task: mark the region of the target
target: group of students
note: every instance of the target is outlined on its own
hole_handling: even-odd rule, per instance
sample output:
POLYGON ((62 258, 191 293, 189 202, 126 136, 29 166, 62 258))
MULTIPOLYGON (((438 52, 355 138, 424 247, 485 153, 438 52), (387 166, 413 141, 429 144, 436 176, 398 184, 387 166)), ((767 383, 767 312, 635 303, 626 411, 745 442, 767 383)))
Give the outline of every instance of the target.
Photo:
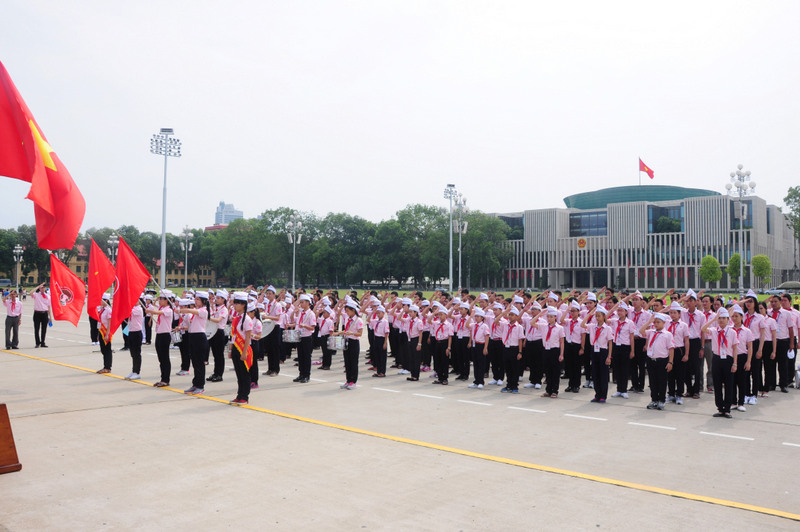
MULTIPOLYGON (((49 288, 48 290, 43 282, 30 292, 34 302, 33 324, 34 330, 35 348, 47 348, 45 341, 48 327, 53 325, 51 302, 49 288)), ((18 348, 19 340, 19 327, 22 319, 23 305, 27 292, 23 289, 23 296, 21 300, 16 289, 11 289, 3 293, 2 297, 6 310, 5 333, 5 346, 6 350, 18 348)))
MULTIPOLYGON (((386 377, 390 353, 395 368, 410 381, 418 381, 421 373, 433 370, 434 384, 448 385, 451 377, 465 382, 472 376, 471 388, 499 385, 501 392, 518 394, 520 381, 528 371, 527 388, 544 389, 543 397, 558 398, 562 376, 568 382, 564 392, 577 393, 583 388, 593 389, 592 402, 606 403, 610 381, 617 384, 612 397, 627 399, 629 392, 643 393, 648 375, 651 401, 646 408, 663 410, 667 403, 683 404, 684 398, 699 399, 701 390, 715 393, 716 416, 726 417, 778 389, 786 393, 794 377, 794 352, 800 327, 800 314, 787 293, 759 303, 752 290, 743 301, 726 300, 690 290, 680 297, 671 289, 661 297, 645 298, 641 293, 619 294, 605 288, 597 293, 546 291, 536 297, 520 290, 507 298, 492 292, 475 295, 465 290, 456 296, 437 291, 429 301, 419 291, 403 298, 397 293, 353 292, 340 299, 337 292, 291 293, 268 286, 259 291, 248 289, 230 294, 226 290, 187 292, 182 299, 168 291, 145 294, 133 311, 126 330, 133 363, 130 379, 138 379, 141 365, 141 344, 149 338, 145 317, 156 321, 156 348, 162 377, 154 386, 170 385, 169 343, 179 344, 182 362, 178 376, 194 372, 189 394, 204 394, 205 382, 223 381, 225 348, 229 341, 239 389, 233 404, 247 404, 250 390, 259 388, 259 360, 267 360, 266 376, 276 376, 295 348, 298 374, 293 382, 308 383, 313 364, 329 371, 335 351, 329 344, 330 337, 344 336, 345 389, 356 388, 363 328, 367 328, 367 362, 375 378, 386 377), (213 374, 205 379, 210 352, 213 356, 213 374), (321 361, 312 362, 312 352, 321 349, 321 361)), ((102 333, 110 318, 110 301, 105 297, 99 325, 104 364, 101 374, 111 370, 111 350, 102 333)))

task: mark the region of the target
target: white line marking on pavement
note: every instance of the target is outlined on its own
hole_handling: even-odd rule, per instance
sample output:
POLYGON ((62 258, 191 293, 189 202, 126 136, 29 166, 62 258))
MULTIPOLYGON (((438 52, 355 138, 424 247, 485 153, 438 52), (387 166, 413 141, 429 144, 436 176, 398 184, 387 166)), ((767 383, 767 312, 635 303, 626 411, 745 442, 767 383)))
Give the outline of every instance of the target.
POLYGON ((469 404, 484 406, 492 406, 491 404, 487 403, 473 401, 467 400, 458 400, 458 402, 469 404))
POLYGON ((571 414, 564 414, 564 416, 577 418, 584 419, 602 421, 607 421, 607 419, 605 418, 586 416, 571 414))
POLYGON ((382 391, 394 393, 402 393, 398 390, 389 389, 377 387, 373 387, 372 389, 380 391, 382 391))
POLYGON ((523 411, 539 413, 546 413, 547 411, 526 408, 520 407, 509 406, 508 408, 511 409, 523 411))
POLYGON ((643 423, 629 422, 628 424, 632 425, 645 427, 662 429, 671 430, 677 430, 677 428, 675 427, 663 426, 659 425, 647 424, 643 423))
POLYGON ((321 379, 310 378, 309 380, 311 381, 318 382, 326 383, 329 381, 321 379))
POLYGON ((717 433, 700 431, 700 434, 715 436, 728 438, 735 439, 750 441, 754 441, 754 438, 746 437, 731 435, 717 433))
POLYGON ((785 442, 781 443, 786 446, 799 447, 800 447, 800 444, 785 442))
POLYGON ((424 394, 414 393, 413 395, 421 397, 436 399, 444 399, 444 398, 440 396, 436 396, 424 394))

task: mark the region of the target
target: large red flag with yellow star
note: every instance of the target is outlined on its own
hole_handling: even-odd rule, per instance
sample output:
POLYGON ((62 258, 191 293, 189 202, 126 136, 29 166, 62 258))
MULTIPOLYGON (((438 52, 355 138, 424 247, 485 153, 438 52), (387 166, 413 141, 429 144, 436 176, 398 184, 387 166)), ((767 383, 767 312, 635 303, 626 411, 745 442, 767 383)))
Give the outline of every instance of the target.
POLYGON ((639 158, 639 171, 642 172, 646 172, 651 179, 654 179, 654 171, 651 169, 639 158))
POLYGON ((73 247, 85 215, 85 201, 69 173, 52 149, 11 79, 2 63, 0 63, 0 174, 32 183, 27 198, 34 202, 38 246, 43 249, 69 249, 73 247))

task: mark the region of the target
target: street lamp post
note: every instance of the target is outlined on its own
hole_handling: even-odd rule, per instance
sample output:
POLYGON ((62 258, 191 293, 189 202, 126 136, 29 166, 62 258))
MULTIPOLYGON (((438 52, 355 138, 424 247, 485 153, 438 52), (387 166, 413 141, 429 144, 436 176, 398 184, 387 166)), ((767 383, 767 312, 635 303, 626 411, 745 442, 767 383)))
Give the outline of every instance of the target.
POLYGON ((465 214, 468 213, 468 209, 466 205, 467 199, 459 192, 455 200, 455 204, 458 214, 457 224, 454 230, 459 234, 458 251, 458 288, 459 290, 463 288, 462 283, 462 235, 466 233, 467 225, 467 221, 462 221, 465 214))
POLYGON ((184 271, 185 269, 184 282, 184 290, 187 290, 188 286, 188 252, 192 250, 193 244, 189 241, 193 235, 192 234, 188 226, 185 226, 182 235, 185 242, 181 242, 181 247, 185 252, 184 271))
POLYGON ((111 234, 108 239, 108 247, 107 249, 109 258, 113 265, 114 263, 115 265, 117 252, 119 244, 119 237, 115 234, 111 234))
POLYGON ((292 214, 290 220, 287 224, 287 236, 289 241, 293 246, 292 269, 292 291, 295 292, 296 253, 296 247, 300 242, 302 238, 301 232, 303 225, 301 220, 296 214, 292 214))
POLYGON ((743 171, 743 165, 738 163, 736 172, 730 172, 730 177, 731 183, 727 183, 725 187, 729 195, 738 199, 735 203, 735 207, 736 215, 739 220, 739 245, 740 263, 738 284, 739 286, 739 298, 740 300, 744 297, 743 276, 744 267, 747 261, 747 257, 744 247, 744 233, 743 228, 746 211, 746 207, 743 201, 744 197, 750 194, 754 194, 756 183, 750 180, 751 171, 743 171))
POLYGON ((181 140, 169 137, 174 134, 173 128, 161 128, 159 134, 154 134, 151 139, 150 144, 150 149, 151 153, 164 156, 164 171, 163 190, 162 213, 161 254, 160 286, 165 288, 166 258, 166 212, 167 190, 167 163, 168 157, 181 157, 181 140))
POLYGON ((21 273, 21 267, 22 257, 24 249, 20 244, 16 244, 13 250, 14 258, 16 265, 16 290, 19 294, 19 281, 21 273))
POLYGON ((457 194, 454 184, 448 184, 444 191, 444 198, 449 200, 449 292, 452 293, 453 287, 453 200, 457 194))

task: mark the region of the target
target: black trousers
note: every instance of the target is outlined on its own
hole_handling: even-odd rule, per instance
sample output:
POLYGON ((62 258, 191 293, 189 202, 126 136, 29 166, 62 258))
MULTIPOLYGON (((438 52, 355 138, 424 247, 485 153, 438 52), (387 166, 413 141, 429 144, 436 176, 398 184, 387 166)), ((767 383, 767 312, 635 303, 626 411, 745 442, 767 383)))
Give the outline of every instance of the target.
POLYGON ((98 323, 96 319, 89 317, 90 329, 90 342, 94 343, 99 341, 99 336, 98 323))
POLYGON ((144 337, 146 344, 150 345, 152 338, 152 318, 149 314, 144 317, 144 327, 145 335, 144 337))
POLYGON ((18 346, 20 316, 7 316, 5 323, 5 344, 6 348, 11 348, 16 349, 18 346))
POLYGON ((789 371, 790 365, 794 361, 788 359, 787 355, 790 345, 790 340, 788 339, 778 339, 775 348, 777 371, 778 369, 778 386, 782 388, 788 386, 794 376, 792 372, 789 371))
POLYGON ((686 393, 690 395, 695 395, 699 394, 703 381, 704 363, 703 359, 702 340, 699 338, 689 339, 689 355, 685 370, 686 393))
POLYGON ((398 345, 397 345, 399 334, 399 329, 395 328, 394 326, 390 326, 389 337, 389 347, 391 351, 391 356, 395 358, 395 366, 397 365, 398 349, 398 345))
POLYGON ((157 333, 155 340, 155 345, 157 356, 160 366, 161 375, 160 382, 169 384, 170 380, 171 366, 171 362, 169 356, 169 351, 171 339, 170 333, 157 333))
POLYGON ((298 346, 298 367, 299 377, 305 379, 310 378, 311 364, 311 359, 313 347, 313 339, 311 336, 301 337, 298 346))
POLYGON ((529 379, 530 383, 537 384, 541 384, 543 373, 543 342, 540 338, 536 340, 526 342, 524 352, 527 365, 530 369, 529 379))
POLYGON ((250 378, 251 383, 258 383, 258 379, 259 371, 258 364, 260 348, 261 339, 256 340, 251 338, 251 348, 253 353, 252 362, 251 366, 249 370, 250 378))
POLYGON ((667 357, 661 358, 653 358, 647 357, 647 373, 649 377, 649 383, 651 399, 652 402, 666 402, 667 375, 667 364, 669 360, 667 357))
POLYGON ((358 359, 360 351, 360 340, 350 338, 347 340, 344 352, 344 358, 346 374, 346 382, 355 384, 358 379, 358 359))
POLYGON ((101 334, 99 341, 100 343, 100 347, 103 359, 103 365, 104 369, 110 370, 112 367, 112 352, 111 343, 106 343, 104 339, 101 334))
POLYGON ((773 357, 773 345, 772 341, 765 341, 762 351, 763 355, 762 359, 764 372, 764 380, 762 384, 761 391, 766 392, 773 390, 775 388, 776 380, 776 365, 775 360, 773 357))
POLYGON ((546 392, 551 395, 554 394, 558 394, 560 381, 560 364, 559 360, 560 352, 560 348, 544 349, 543 362, 547 384, 546 385, 546 392))
POLYGON ((731 404, 743 406, 745 397, 750 395, 749 388, 750 372, 746 371, 745 367, 747 360, 747 353, 742 354, 738 354, 736 358, 737 362, 737 370, 733 375, 733 384, 732 389, 731 404))
POLYGON ((714 385, 715 403, 718 411, 729 413, 731 409, 732 401, 732 391, 734 383, 734 375, 731 371, 734 358, 729 356, 723 359, 715 354, 712 359, 712 377, 714 385))
POLYGON ((581 380, 581 355, 578 355, 582 346, 578 343, 565 343, 565 350, 564 359, 565 371, 568 378, 568 387, 574 389, 580 388, 581 380))
POLYGON ((453 366, 457 375, 463 379, 468 379, 470 372, 470 364, 468 344, 469 344, 469 336, 459 337, 455 336, 453 339, 453 343, 455 350, 455 356, 453 362, 453 366))
POLYGON ((234 346, 232 350, 232 354, 231 358, 233 363, 234 369, 237 379, 237 394, 236 399, 245 400, 249 400, 250 388, 251 384, 250 377, 250 373, 245 363, 241 358, 240 351, 234 346))
POLYGON ((45 344, 45 339, 47 331, 47 327, 49 320, 49 316, 47 311, 35 311, 33 315, 34 335, 37 348, 40 344, 45 344))
POLYGON ((412 379, 413 378, 419 379, 420 370, 421 356, 422 352, 419 344, 420 336, 409 339, 408 350, 408 355, 407 359, 408 367, 405 368, 410 371, 412 379))
POLYGON ((633 348, 634 352, 634 357, 630 362, 630 371, 631 387, 637 390, 644 390, 646 369, 648 362, 648 358, 645 351, 646 343, 646 338, 640 338, 636 337, 634 340, 634 344, 633 348))
POLYGON ((409 340, 407 332, 398 332, 396 344, 397 348, 397 353, 395 357, 395 365, 399 368, 408 370, 408 352, 409 340))
POLYGON ((429 343, 430 335, 430 331, 424 331, 422 334, 422 361, 421 363, 423 366, 430 367, 432 362, 433 348, 433 344, 429 343))
POLYGON ((485 347, 485 343, 474 343, 471 349, 471 354, 473 365, 474 377, 473 384, 485 384, 485 377, 487 361, 487 356, 483 352, 485 347))
POLYGON ((593 349, 591 355, 592 362, 591 366, 592 370, 592 380, 594 384, 595 398, 600 399, 607 399, 608 386, 609 380, 609 367, 606 363, 609 355, 608 349, 601 349, 596 353, 593 349))
POLYGON ((441 382, 445 382, 448 381, 449 364, 449 358, 447 354, 448 340, 444 339, 442 340, 433 340, 436 341, 434 359, 434 369, 437 375, 437 379, 441 382))
POLYGON ((187 333, 183 333, 181 336, 181 340, 178 344, 179 350, 181 357, 181 367, 180 365, 182 371, 189 371, 191 364, 191 352, 190 339, 187 333))
POLYGON ((586 334, 584 344, 584 355, 581 361, 584 367, 584 374, 587 380, 592 380, 592 358, 591 354, 593 351, 593 347, 590 340, 589 334, 586 334))
POLYGON ((280 347, 281 331, 280 327, 274 327, 272 331, 267 336, 261 339, 265 342, 265 350, 268 366, 267 370, 277 374, 280 372, 281 351, 280 347))
POLYGON ((496 339, 490 339, 488 347, 493 380, 497 380, 498 381, 503 380, 504 376, 503 353, 504 346, 502 340, 496 339))
POLYGON ((214 361, 213 374, 221 377, 224 372, 225 367, 224 354, 225 348, 227 341, 224 330, 218 329, 214 336, 210 339, 210 345, 214 361))
POLYGON ((184 335, 184 342, 189 338, 190 357, 192 366, 194 372, 192 384, 195 388, 204 389, 205 381, 205 361, 207 357, 208 348, 208 341, 204 332, 197 332, 195 333, 188 333, 184 335))
MULTIPOLYGON (((322 353, 322 368, 330 368, 332 361, 332 357, 335 350, 328 348, 328 341, 331 335, 324 335, 322 336, 318 336, 318 342, 320 346, 322 353)), ((264 340, 262 338, 262 343, 264 340)))
POLYGON ((142 331, 129 331, 128 337, 129 341, 129 349, 132 360, 132 372, 137 374, 141 373, 141 366, 142 360, 141 351, 142 339, 143 335, 142 331))
POLYGON ((628 390, 630 363, 630 357, 632 349, 630 345, 620 345, 614 344, 612 352, 612 363, 614 374, 616 381, 616 388, 618 393, 626 393, 628 390))
POLYGON ((519 374, 518 368, 519 364, 517 358, 519 351, 518 345, 514 345, 509 347, 504 347, 503 352, 504 369, 506 376, 506 382, 505 387, 511 390, 518 390, 519 374))
POLYGON ((373 335, 373 342, 370 348, 370 358, 377 374, 386 374, 387 356, 387 349, 383 347, 385 343, 388 343, 385 336, 377 336, 373 335))
POLYGON ((685 374, 686 373, 688 362, 683 362, 682 359, 684 355, 685 347, 676 347, 674 350, 674 360, 672 370, 668 374, 668 394, 675 397, 684 395, 685 374))
POLYGON ((751 396, 756 396, 763 386, 763 377, 762 373, 763 357, 758 359, 757 355, 760 345, 760 340, 754 340, 752 345, 753 353, 751 361, 751 370, 748 372, 750 380, 748 384, 749 391, 751 396))

